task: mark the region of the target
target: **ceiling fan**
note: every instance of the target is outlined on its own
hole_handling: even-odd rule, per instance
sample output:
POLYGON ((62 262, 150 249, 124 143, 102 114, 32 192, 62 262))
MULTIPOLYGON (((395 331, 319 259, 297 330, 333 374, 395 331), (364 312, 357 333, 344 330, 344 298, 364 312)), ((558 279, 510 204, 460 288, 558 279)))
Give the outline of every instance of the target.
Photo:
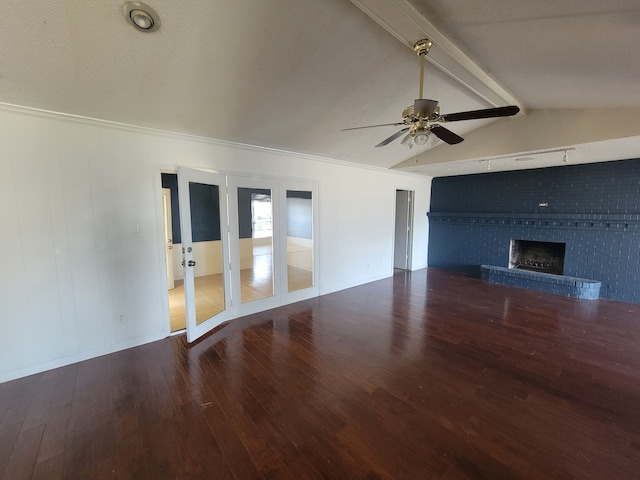
POLYGON ((439 139, 450 145, 457 144, 465 139, 439 124, 443 122, 449 122, 511 116, 516 115, 520 110, 518 106, 508 106, 453 113, 441 115, 437 100, 423 99, 424 69, 424 60, 432 45, 431 41, 426 38, 417 42, 414 46, 414 50, 420 57, 420 78, 419 99, 416 99, 413 105, 407 107, 403 110, 401 122, 342 129, 345 131, 377 127, 406 125, 406 127, 379 143, 374 147, 381 147, 387 145, 404 134, 406 134, 401 143, 411 148, 414 144, 420 145, 433 144, 439 139))

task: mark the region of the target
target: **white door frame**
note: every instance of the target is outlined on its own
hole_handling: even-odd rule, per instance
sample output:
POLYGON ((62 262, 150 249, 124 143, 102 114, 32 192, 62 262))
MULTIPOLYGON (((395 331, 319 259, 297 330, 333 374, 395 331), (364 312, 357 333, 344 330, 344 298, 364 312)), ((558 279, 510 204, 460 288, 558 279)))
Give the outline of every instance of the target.
POLYGON ((169 291, 175 288, 175 278, 173 264, 174 261, 173 256, 173 242, 172 225, 171 202, 171 190, 168 188, 162 188, 162 197, 164 236, 165 244, 166 269, 167 271, 167 286, 169 291))
POLYGON ((278 267, 281 261, 279 244, 281 240, 280 226, 278 220, 280 213, 280 199, 278 182, 274 179, 228 175, 229 233, 231 268, 231 278, 233 302, 233 313, 234 317, 250 314, 276 307, 281 304, 280 276, 281 271, 278 267), (272 273, 273 295, 257 300, 243 303, 241 296, 241 262, 238 203, 238 188, 244 188, 267 189, 271 191, 273 227, 272 244, 272 273))
POLYGON ((318 183, 311 181, 283 180, 279 182, 280 186, 280 216, 279 214, 280 227, 282 241, 279 242, 280 256, 283 260, 280 264, 281 272, 280 276, 281 282, 280 289, 283 297, 281 301, 282 305, 299 301, 319 295, 320 273, 319 263, 318 220, 318 183), (295 191, 306 191, 311 192, 312 198, 312 238, 313 246, 312 250, 313 260, 313 281, 312 286, 307 288, 290 292, 288 291, 287 256, 287 201, 286 196, 288 190, 295 191))
MULTIPOLYGON (((318 181, 303 179, 288 179, 260 176, 257 182, 262 186, 275 183, 272 199, 275 203, 273 215, 274 221, 274 232, 278 232, 279 240, 274 239, 274 258, 280 258, 279 262, 274 264, 274 289, 275 293, 272 302, 249 302, 247 308, 237 308, 235 299, 231 299, 232 289, 225 287, 225 312, 199 326, 189 328, 189 320, 187 320, 187 339, 190 343, 220 324, 246 314, 253 313, 254 303, 256 312, 319 296, 320 282, 318 224, 318 181), (286 236, 287 232, 286 190, 310 191, 312 195, 313 249, 313 283, 310 287, 294 291, 288 292, 286 236)), ((177 173, 179 194, 180 220, 182 235, 182 246, 186 248, 186 241, 191 242, 190 228, 186 229, 182 219, 187 215, 181 204, 187 202, 188 188, 183 188, 182 183, 192 180, 198 183, 206 183, 200 175, 214 179, 208 181, 227 182, 233 177, 247 178, 242 174, 227 174, 223 172, 214 173, 210 170, 205 170, 176 166, 160 166, 158 173, 177 173), (186 178, 183 182, 179 181, 182 175, 186 178), (189 239, 184 235, 188 229, 189 239)), ((220 188, 221 222, 221 231, 227 263, 231 265, 231 248, 229 244, 229 236, 225 234, 231 226, 227 217, 228 207, 228 192, 220 188)), ((230 269, 226 268, 224 272, 225 286, 232 286, 230 269)), ((191 310, 191 315, 195 321, 194 306, 185 302, 185 311, 191 310)), ((158 216, 162 218, 161 195, 158 195, 158 216)), ((170 311, 166 308, 166 324, 170 325, 170 311)), ((164 289, 164 301, 168 307, 168 290, 164 289)), ((186 293, 187 287, 187 274, 184 278, 186 293)), ((161 181, 158 188, 161 194, 161 181)), ((240 294, 233 292, 234 297, 240 294)), ((180 254, 174 249, 175 254, 180 254)), ((185 258, 187 263, 190 258, 185 258)))
POLYGON ((222 323, 232 318, 230 272, 227 267, 229 259, 226 176, 210 172, 182 167, 178 167, 178 185, 183 263, 184 273, 184 285, 187 340, 193 342, 222 323), (194 268, 197 260, 194 258, 192 232, 191 223, 190 182, 218 186, 219 204, 219 216, 222 251, 222 276, 225 306, 224 310, 198 324, 196 318, 195 291, 195 281, 194 268))

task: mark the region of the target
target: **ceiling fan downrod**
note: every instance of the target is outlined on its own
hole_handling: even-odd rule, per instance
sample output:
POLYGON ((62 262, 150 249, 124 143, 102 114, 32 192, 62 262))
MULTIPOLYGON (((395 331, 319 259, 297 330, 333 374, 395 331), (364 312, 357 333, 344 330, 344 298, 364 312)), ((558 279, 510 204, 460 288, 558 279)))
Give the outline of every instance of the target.
POLYGON ((387 145, 404 134, 405 136, 401 143, 410 147, 414 144, 421 145, 428 145, 429 141, 438 139, 449 145, 456 145, 464 140, 461 136, 441 125, 441 123, 513 116, 519 112, 519 107, 514 105, 481 109, 440 115, 439 101, 424 98, 424 78, 425 58, 433 43, 428 39, 422 39, 414 44, 414 51, 420 58, 420 74, 419 97, 413 104, 405 108, 402 113, 402 118, 401 122, 347 128, 342 131, 385 126, 404 126, 401 130, 374 146, 381 147, 387 145))
POLYGON ((420 74, 419 95, 418 99, 423 99, 424 72, 424 68, 425 56, 429 51, 433 43, 428 39, 422 39, 417 42, 414 46, 414 50, 419 57, 420 55, 420 74))

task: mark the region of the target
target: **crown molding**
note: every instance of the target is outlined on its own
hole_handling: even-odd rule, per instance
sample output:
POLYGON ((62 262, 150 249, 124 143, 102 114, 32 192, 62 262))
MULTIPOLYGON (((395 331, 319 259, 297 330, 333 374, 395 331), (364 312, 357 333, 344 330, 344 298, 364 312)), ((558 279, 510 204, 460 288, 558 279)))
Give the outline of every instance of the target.
POLYGON ((0 112, 6 112, 34 116, 50 118, 88 125, 92 125, 105 128, 109 128, 141 134, 158 136, 213 145, 287 157, 314 161, 358 168, 386 173, 401 174, 413 177, 417 176, 424 177, 424 174, 395 170, 377 166, 358 163, 336 158, 323 157, 318 155, 288 151, 270 147, 238 143, 202 136, 185 133, 176 132, 94 118, 78 115, 0 102, 0 112))

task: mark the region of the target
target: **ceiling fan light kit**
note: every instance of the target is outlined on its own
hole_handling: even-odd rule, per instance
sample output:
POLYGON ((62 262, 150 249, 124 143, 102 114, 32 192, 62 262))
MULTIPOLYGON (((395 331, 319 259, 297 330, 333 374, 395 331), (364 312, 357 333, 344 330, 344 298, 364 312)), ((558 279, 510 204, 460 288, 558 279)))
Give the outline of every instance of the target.
POLYGON ((457 144, 465 140, 452 131, 444 127, 439 123, 467 120, 503 117, 516 115, 520 109, 516 106, 507 106, 441 115, 437 100, 423 98, 424 74, 424 61, 432 45, 430 39, 423 39, 414 44, 414 50, 420 58, 420 73, 419 98, 415 100, 413 105, 408 106, 402 111, 402 122, 342 129, 344 131, 385 126, 393 126, 406 125, 403 129, 379 143, 375 147, 381 147, 389 144, 406 132, 408 132, 400 144, 407 145, 411 148, 414 144, 432 147, 440 140, 450 145, 457 144))
POLYGON ((414 140, 415 144, 420 145, 425 145, 427 142, 429 138, 429 132, 421 131, 414 136, 414 140))

